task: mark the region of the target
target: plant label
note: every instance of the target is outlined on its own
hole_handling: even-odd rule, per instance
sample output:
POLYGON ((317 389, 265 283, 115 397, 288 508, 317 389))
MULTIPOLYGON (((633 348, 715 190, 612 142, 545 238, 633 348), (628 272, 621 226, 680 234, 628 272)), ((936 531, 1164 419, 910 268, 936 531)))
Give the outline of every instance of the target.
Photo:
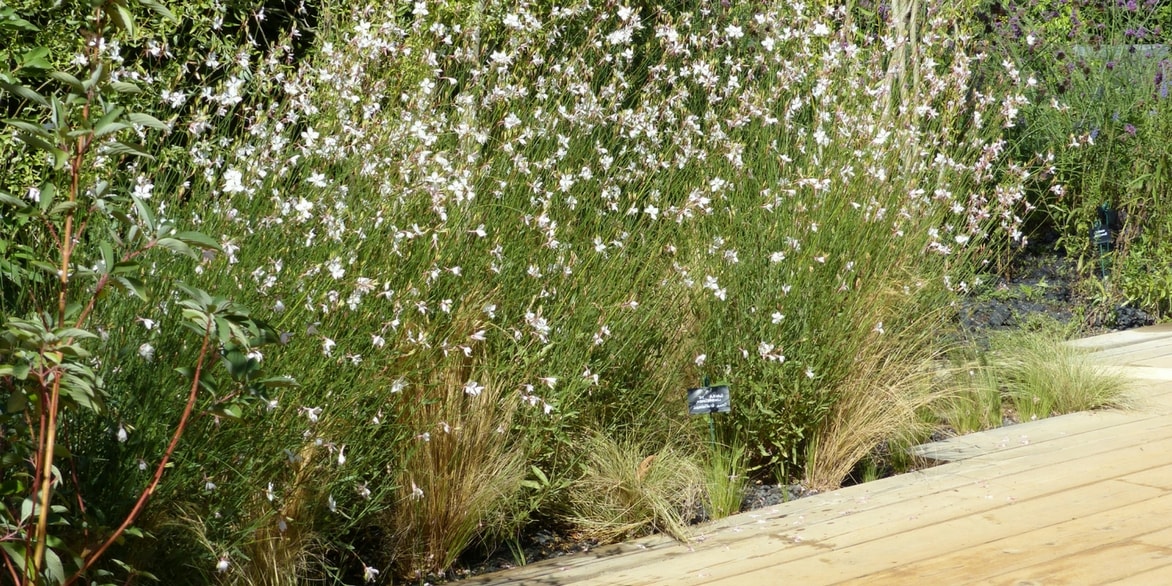
POLYGON ((726 413, 731 411, 731 399, 728 385, 721 385, 712 387, 707 386, 688 389, 687 396, 689 415, 697 415, 721 412, 726 413))

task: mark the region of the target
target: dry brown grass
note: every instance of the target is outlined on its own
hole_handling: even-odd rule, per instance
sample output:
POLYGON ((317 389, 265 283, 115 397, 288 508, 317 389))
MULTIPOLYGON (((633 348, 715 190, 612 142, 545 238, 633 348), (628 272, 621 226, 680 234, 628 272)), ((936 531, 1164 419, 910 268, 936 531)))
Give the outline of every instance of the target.
MULTIPOLYGON (((835 391, 837 399, 830 412, 817 429, 807 448, 804 481, 808 488, 816 490, 830 490, 840 487, 855 465, 886 440, 916 435, 928 424, 918 415, 918 411, 941 398, 944 393, 933 382, 935 372, 932 334, 938 315, 925 317, 901 331, 902 335, 891 332, 884 334, 875 333, 871 342, 859 348, 849 375, 835 391)), ((876 299, 876 310, 882 310, 884 300, 876 299)))
POLYGON ((492 380, 479 381, 486 388, 475 397, 464 392, 465 378, 450 369, 437 384, 417 388, 415 408, 408 411, 403 423, 429 439, 418 439, 413 453, 406 456, 397 477, 400 495, 387 520, 391 533, 389 546, 400 574, 413 577, 444 572, 479 535, 492 529, 491 525, 519 494, 527 470, 524 453, 513 445, 509 433, 518 399, 515 393, 503 390, 492 380))

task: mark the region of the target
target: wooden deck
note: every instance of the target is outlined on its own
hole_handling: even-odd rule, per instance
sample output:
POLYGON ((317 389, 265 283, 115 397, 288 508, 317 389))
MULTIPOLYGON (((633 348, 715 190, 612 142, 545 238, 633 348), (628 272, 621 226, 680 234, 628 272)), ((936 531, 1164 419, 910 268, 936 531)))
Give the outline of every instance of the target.
POLYGON ((921 454, 947 462, 925 470, 855 486, 740 515, 698 528, 692 543, 682 544, 658 536, 466 580, 473 585, 710 585, 835 584, 910 585, 994 584, 1015 585, 1172 584, 1172 328, 1158 326, 1080 340, 1076 344, 1094 350, 1093 361, 1118 367, 1138 380, 1133 386, 1134 407, 1130 410, 1075 414, 993 430, 919 447, 921 454))

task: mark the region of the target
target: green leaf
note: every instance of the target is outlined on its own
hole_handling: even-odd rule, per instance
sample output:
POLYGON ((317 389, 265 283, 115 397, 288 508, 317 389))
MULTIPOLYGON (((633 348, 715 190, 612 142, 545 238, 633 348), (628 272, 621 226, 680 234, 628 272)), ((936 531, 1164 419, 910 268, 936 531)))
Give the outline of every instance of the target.
POLYGON ((53 139, 52 135, 41 125, 33 122, 17 119, 5 119, 2 122, 48 141, 53 139))
POLYGON ((68 73, 63 71, 52 71, 49 76, 69 86, 72 91, 78 94, 85 94, 85 89, 82 83, 79 79, 68 73))
POLYGON ((35 148, 48 152, 54 159, 54 168, 59 170, 65 167, 68 162, 68 153, 62 150, 57 148, 48 142, 37 136, 24 133, 20 133, 18 137, 21 141, 35 148))
POLYGON ((53 333, 61 339, 72 338, 77 340, 90 339, 95 339, 99 337, 90 331, 79 328, 64 328, 53 333))
POLYGON ((99 137, 107 135, 129 127, 130 125, 117 121, 124 109, 120 107, 116 107, 105 113, 94 125, 93 132, 95 137, 99 137))
POLYGON ((153 161, 155 157, 145 150, 143 146, 136 144, 117 141, 103 145, 103 152, 107 154, 118 155, 126 155, 142 157, 153 161))
POLYGON ((179 22, 174 13, 172 12, 161 3, 154 0, 139 0, 142 5, 154 11, 168 20, 175 23, 179 22))
POLYGON ((125 116, 126 120, 133 124, 164 130, 168 129, 167 125, 151 115, 143 113, 130 113, 125 116))
POLYGON ((174 237, 189 245, 199 248, 220 251, 220 245, 214 240, 206 235, 199 232, 189 231, 177 233, 174 237))
POLYGON ((10 8, 0 8, 0 28, 20 29, 32 32, 39 32, 40 28, 28 21, 18 16, 14 10, 10 8))
POLYGON ((47 215, 53 217, 77 208, 80 205, 75 201, 66 201, 55 205, 54 207, 50 209, 47 215))
POLYGON ((41 192, 39 202, 38 204, 42 212, 46 212, 52 207, 57 195, 57 189, 55 185, 51 183, 43 183, 40 187, 41 192))
POLYGON ((137 214, 140 220, 143 222, 147 229, 147 231, 152 233, 156 231, 156 224, 154 214, 141 198, 136 197, 132 197, 137 214))
POLYGON ((15 562, 21 573, 25 573, 25 561, 27 553, 23 543, 16 541, 0 541, 0 549, 3 549, 9 559, 15 562))
MULTIPOLYGON (((12 392, 8 399, 6 407, 6 413, 19 413, 24 411, 28 405, 27 396, 22 392, 12 392)), ((0 376, 3 376, 2 367, 0 367, 0 376)))
POLYGON ((20 209, 24 209, 30 207, 28 203, 5 192, 0 192, 0 203, 11 205, 20 209))
POLYGON ((83 87, 87 92, 97 85, 100 80, 102 79, 105 72, 105 68, 102 62, 99 60, 88 78, 83 81, 83 87))
POLYGON ((117 263, 111 243, 104 241, 99 244, 99 248, 104 268, 102 272, 109 273, 117 263))
POLYGON ((156 244, 177 253, 197 259, 199 258, 199 254, 197 253, 186 244, 178 239, 172 238, 162 238, 156 241, 156 244))
POLYGON ((137 94, 143 91, 136 85, 130 82, 118 81, 114 81, 109 84, 110 88, 119 93, 132 94, 137 94))
POLYGON ((118 275, 113 278, 112 284, 126 292, 144 301, 148 301, 148 297, 145 293, 145 283, 136 278, 132 277, 118 275))
POLYGON ((116 26, 126 31, 129 36, 133 37, 135 33, 135 25, 133 16, 125 5, 121 1, 114 4, 114 11, 107 10, 107 12, 116 26))
POLYGON ((298 387, 299 385, 293 377, 285 376, 279 376, 275 377, 270 377, 262 379, 256 382, 266 387, 273 388, 298 387))
POLYGON ((30 88, 17 84, 11 84, 0 80, 0 88, 8 92, 35 103, 44 107, 49 107, 49 101, 43 96, 30 88))
POLYGON ((26 52, 21 58, 21 68, 40 69, 51 69, 52 65, 45 59, 49 54, 49 50, 44 47, 36 47, 26 52))
POLYGON ((44 553, 44 568, 45 575, 49 584, 59 584, 64 583, 66 577, 62 562, 57 553, 51 549, 46 549, 44 553))
POLYGON ((232 419, 241 419, 243 415, 243 410, 239 404, 229 404, 211 411, 211 414, 232 419))

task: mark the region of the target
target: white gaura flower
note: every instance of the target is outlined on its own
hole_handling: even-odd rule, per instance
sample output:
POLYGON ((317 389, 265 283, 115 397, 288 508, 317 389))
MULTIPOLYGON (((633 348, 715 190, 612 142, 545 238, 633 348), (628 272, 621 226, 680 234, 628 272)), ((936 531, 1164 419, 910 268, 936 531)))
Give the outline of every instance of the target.
POLYGON ((154 360, 155 350, 152 345, 148 343, 144 343, 138 348, 138 353, 145 361, 151 362, 154 360))
POLYGON ((372 583, 376 581, 380 571, 372 567, 364 565, 364 581, 368 583, 372 583))
POLYGON ((412 493, 411 498, 414 500, 419 500, 425 497, 423 490, 420 488, 412 481, 411 484, 412 489, 412 493))
POLYGON ((220 558, 216 565, 216 569, 218 573, 223 573, 227 572, 230 566, 230 562, 226 556, 220 558))
POLYGON ((480 385, 477 381, 469 380, 463 387, 464 392, 470 396, 478 396, 484 391, 484 387, 480 385))
POLYGON ((223 191, 226 193, 241 193, 245 191, 245 188, 242 182, 243 177, 241 172, 235 169, 229 169, 224 174, 222 179, 223 183, 223 191))

